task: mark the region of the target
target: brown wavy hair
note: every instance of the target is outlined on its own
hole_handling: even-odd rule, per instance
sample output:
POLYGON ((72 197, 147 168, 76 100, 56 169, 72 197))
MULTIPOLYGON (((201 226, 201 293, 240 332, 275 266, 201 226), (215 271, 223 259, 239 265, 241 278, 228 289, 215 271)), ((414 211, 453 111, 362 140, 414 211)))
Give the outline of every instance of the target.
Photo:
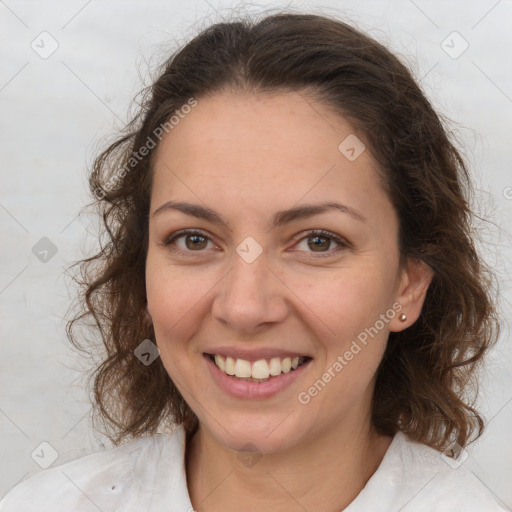
POLYGON ((158 358, 146 367, 133 353, 142 340, 156 338, 146 310, 145 267, 154 147, 142 158, 140 151, 157 130, 191 100, 228 90, 237 93, 305 92, 349 120, 362 137, 379 167, 383 185, 399 217, 399 245, 402 265, 408 258, 421 258, 434 272, 419 319, 405 331, 390 334, 385 353, 377 372, 372 411, 373 426, 382 434, 392 435, 401 429, 413 439, 442 451, 453 440, 463 447, 481 435, 485 424, 474 406, 478 388, 476 374, 484 355, 498 338, 499 325, 493 293, 494 275, 476 250, 470 174, 443 117, 436 113, 406 66, 384 46, 343 21, 319 15, 281 12, 263 17, 214 24, 206 28, 166 60, 154 82, 143 91, 137 114, 121 135, 96 158, 88 180, 94 199, 89 205, 101 217, 100 252, 71 266, 80 265, 79 310, 67 324, 67 335, 76 347, 85 350, 74 327, 89 317, 105 348, 103 359, 92 376, 96 416, 102 420, 104 432, 115 445, 123 440, 151 434, 168 425, 183 424, 189 433, 197 427, 197 418, 180 394, 158 358), (466 391, 474 391, 472 400, 466 391))

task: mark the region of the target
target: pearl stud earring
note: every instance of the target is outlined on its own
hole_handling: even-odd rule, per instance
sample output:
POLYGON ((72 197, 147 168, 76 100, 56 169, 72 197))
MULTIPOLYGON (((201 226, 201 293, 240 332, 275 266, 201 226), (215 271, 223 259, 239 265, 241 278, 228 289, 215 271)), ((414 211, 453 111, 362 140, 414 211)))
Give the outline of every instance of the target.
POLYGON ((402 322, 405 322, 407 318, 407 315, 403 313, 399 316, 399 320, 402 322))

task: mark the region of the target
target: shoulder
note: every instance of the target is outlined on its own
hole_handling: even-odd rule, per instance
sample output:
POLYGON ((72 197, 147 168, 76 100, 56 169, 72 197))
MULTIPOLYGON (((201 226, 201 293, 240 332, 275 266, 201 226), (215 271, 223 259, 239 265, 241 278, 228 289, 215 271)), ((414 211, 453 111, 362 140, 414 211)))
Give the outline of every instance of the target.
POLYGON ((182 432, 178 429, 170 434, 157 434, 132 441, 123 445, 97 452, 37 473, 15 486, 0 503, 0 512, 26 511, 53 512, 72 510, 78 512, 98 508, 103 511, 113 510, 129 500, 131 494, 135 489, 133 482, 142 483, 152 467, 144 461, 151 460, 153 464, 158 464, 159 456, 165 447, 168 452, 180 451, 182 432))
MULTIPOLYGON (((473 511, 503 512, 507 510, 499 504, 498 499, 487 485, 474 473, 470 469, 469 454, 464 450, 456 460, 426 445, 410 440, 405 434, 401 434, 402 447, 401 452, 411 471, 409 479, 415 484, 418 492, 413 500, 416 504, 422 503, 425 510, 451 511, 463 508, 466 512, 473 511)), ((407 483, 406 477, 403 482, 407 483)), ((416 505, 415 510, 419 510, 416 505)))
POLYGON ((360 494, 346 510, 346 512, 358 512, 369 508, 381 512, 399 510, 403 512, 452 512, 457 509, 465 512, 507 512, 507 508, 501 504, 490 488, 475 475, 468 467, 467 454, 455 460, 426 445, 410 440, 403 432, 397 432, 379 467, 360 494))

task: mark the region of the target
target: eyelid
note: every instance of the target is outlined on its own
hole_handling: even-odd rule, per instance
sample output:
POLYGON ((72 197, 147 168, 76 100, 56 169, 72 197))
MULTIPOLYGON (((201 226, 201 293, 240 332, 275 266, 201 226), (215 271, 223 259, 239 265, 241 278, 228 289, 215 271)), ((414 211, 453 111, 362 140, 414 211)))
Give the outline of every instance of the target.
MULTIPOLYGON (((304 251, 311 255, 317 255, 312 257, 313 259, 325 257, 324 258, 333 256, 346 249, 352 248, 352 244, 343 237, 333 232, 323 229, 309 229, 297 234, 294 238, 298 243, 305 239, 313 237, 327 238, 336 243, 339 246, 324 252, 304 251)), ((305 252, 295 250, 294 252, 305 252)))
MULTIPOLYGON (((305 239, 310 238, 315 236, 327 238, 335 242, 338 246, 337 248, 323 252, 305 251, 291 251, 294 252, 308 252, 309 254, 316 255, 313 258, 329 257, 345 249, 353 247, 345 238, 337 234, 324 229, 311 229, 300 232, 292 238, 297 243, 305 239)), ((203 236, 213 243, 215 243, 211 235, 207 232, 199 228, 186 228, 172 233, 161 242, 164 247, 168 247, 177 239, 188 234, 197 234, 203 236)), ((191 250, 186 251, 176 246, 175 246, 172 251, 184 253, 188 255, 195 253, 205 252, 202 250, 195 251, 191 250)))
MULTIPOLYGON (((188 234, 195 234, 203 236, 216 245, 211 235, 207 232, 201 229, 197 228, 187 228, 171 233, 169 236, 165 237, 162 243, 163 247, 167 247, 173 243, 177 239, 188 234)), ((196 252, 203 252, 201 251, 184 251, 178 247, 176 247, 176 251, 181 252, 191 253, 196 252)))

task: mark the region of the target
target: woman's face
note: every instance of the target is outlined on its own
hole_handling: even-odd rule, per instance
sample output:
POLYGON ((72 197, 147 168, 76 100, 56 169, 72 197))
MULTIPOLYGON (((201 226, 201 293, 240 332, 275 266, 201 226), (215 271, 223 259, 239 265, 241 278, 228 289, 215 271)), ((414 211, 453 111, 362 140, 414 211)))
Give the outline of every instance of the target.
POLYGON ((368 425, 374 379, 390 330, 399 330, 411 324, 420 309, 408 311, 408 322, 399 322, 398 301, 407 302, 409 275, 399 270, 398 221, 394 209, 380 185, 372 159, 346 120, 330 112, 321 104, 296 93, 244 97, 226 93, 203 99, 162 139, 155 160, 149 224, 149 243, 146 268, 147 298, 162 362, 182 395, 198 417, 201 425, 222 444, 236 450, 251 442, 263 453, 277 452, 344 426, 353 432, 368 425), (327 202, 340 206, 320 209, 327 202), (216 356, 222 372, 209 354, 216 356), (192 234, 177 234, 187 228, 192 234), (246 380, 257 376, 263 382, 246 380), (328 234, 310 233, 322 229, 328 234), (306 362, 290 371, 298 362, 306 362))

